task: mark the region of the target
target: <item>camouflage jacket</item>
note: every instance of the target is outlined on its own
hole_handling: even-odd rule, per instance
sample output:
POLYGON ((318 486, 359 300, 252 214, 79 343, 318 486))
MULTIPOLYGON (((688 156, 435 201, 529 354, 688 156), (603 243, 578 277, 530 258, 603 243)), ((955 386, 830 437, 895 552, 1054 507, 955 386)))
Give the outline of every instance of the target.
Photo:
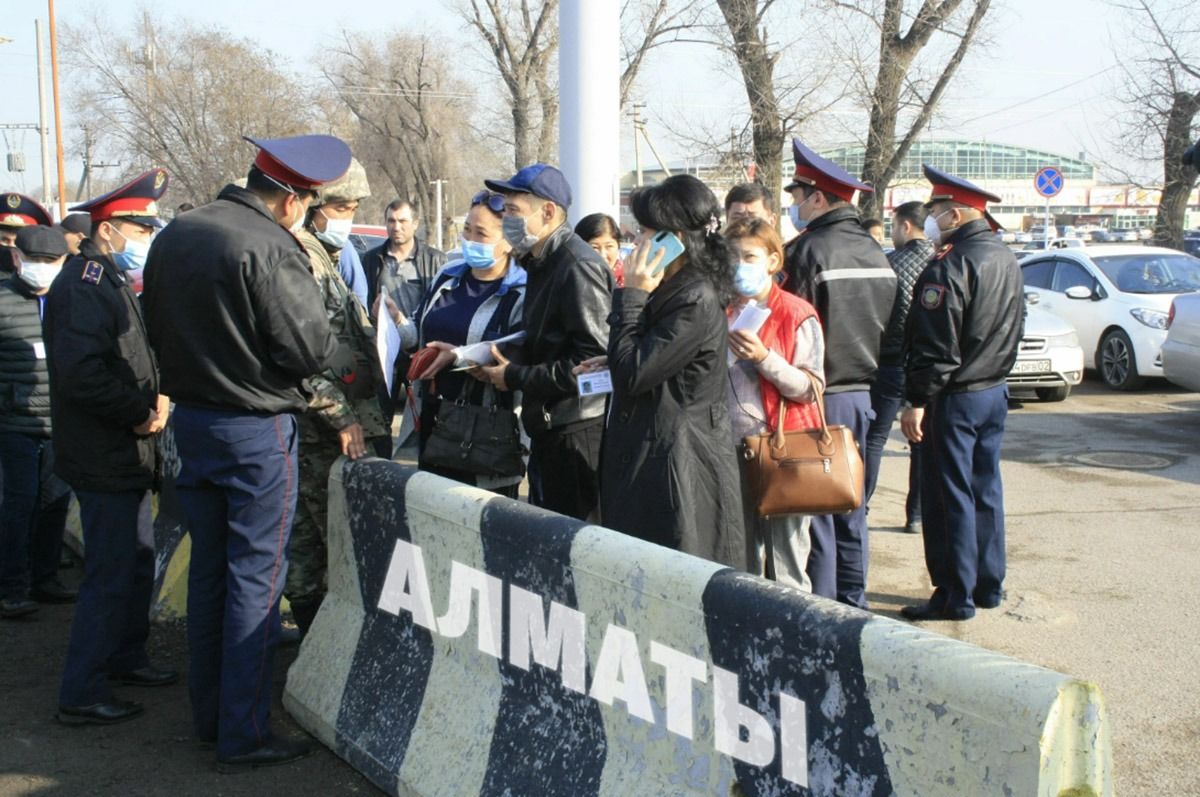
POLYGON ((320 419, 320 425, 336 432, 356 423, 362 424, 364 437, 369 438, 391 435, 378 400, 378 390, 384 381, 375 348, 374 331, 367 313, 357 296, 346 286, 328 250, 311 232, 306 229, 296 235, 309 254, 312 272, 320 291, 331 327, 339 341, 339 346, 348 350, 349 356, 341 358, 344 363, 352 362, 354 367, 342 367, 339 372, 328 370, 304 380, 310 397, 307 416, 320 419))

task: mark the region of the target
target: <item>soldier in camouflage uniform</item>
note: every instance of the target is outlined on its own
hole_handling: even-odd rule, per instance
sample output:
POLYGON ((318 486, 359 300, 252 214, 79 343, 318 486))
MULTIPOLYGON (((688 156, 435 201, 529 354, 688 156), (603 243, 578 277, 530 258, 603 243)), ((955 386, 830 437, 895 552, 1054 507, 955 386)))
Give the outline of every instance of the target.
POLYGON ((321 188, 309 212, 308 222, 297 236, 309 253, 313 275, 320 289, 332 330, 350 356, 339 358, 342 363, 353 362, 353 367, 343 366, 337 373, 329 370, 305 380, 310 399, 307 411, 299 417, 299 498, 289 551, 290 563, 284 591, 302 635, 308 630, 326 591, 327 483, 332 465, 343 454, 355 459, 370 453, 390 455, 391 437, 377 396, 384 377, 375 350, 374 331, 365 308, 341 278, 336 264, 340 251, 347 243, 353 215, 360 200, 370 195, 364 168, 355 159, 344 177, 321 188))

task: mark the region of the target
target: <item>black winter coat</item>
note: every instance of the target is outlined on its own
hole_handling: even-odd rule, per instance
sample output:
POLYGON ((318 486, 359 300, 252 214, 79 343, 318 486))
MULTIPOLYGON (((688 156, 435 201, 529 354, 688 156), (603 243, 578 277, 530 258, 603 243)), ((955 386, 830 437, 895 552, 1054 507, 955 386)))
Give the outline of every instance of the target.
POLYGON ((875 377, 883 334, 896 298, 896 275, 879 245, 862 226, 858 211, 853 207, 837 207, 813 220, 787 247, 785 267, 789 279, 788 288, 815 306, 824 332, 826 392, 833 393, 868 390, 875 377))
POLYGON ((535 437, 547 431, 582 421, 601 418, 605 410, 604 396, 580 397, 572 369, 582 361, 605 353, 609 332, 605 323, 615 282, 611 271, 597 253, 564 224, 549 235, 539 256, 527 255, 519 261, 528 274, 522 322, 527 336, 522 348, 522 361, 528 365, 513 363, 505 370, 505 380, 510 389, 522 391, 522 422, 528 434, 535 437))
POLYGON ((80 254, 68 260, 51 287, 45 302, 44 331, 48 357, 56 473, 75 489, 108 492, 149 489, 154 485, 157 453, 155 436, 136 436, 132 429, 146 421, 159 393, 157 368, 149 345, 137 297, 114 264, 89 241, 82 242, 80 254))
POLYGON ((51 429, 49 377, 41 323, 40 300, 19 276, 0 281, 0 432, 15 432, 48 439, 51 429))
POLYGON ((164 392, 178 403, 227 411, 275 414, 304 411, 308 403, 300 381, 327 369, 335 360, 353 361, 348 349, 338 346, 304 246, 274 220, 264 203, 254 193, 230 184, 215 201, 179 216, 156 237, 148 256, 143 297, 150 338, 161 363, 164 392))
POLYGON ((979 218, 956 229, 916 282, 907 328, 906 396, 913 407, 922 407, 940 393, 982 390, 1004 384, 1015 362, 1024 326, 1024 289, 1020 268, 1011 250, 996 239, 987 221, 979 218))
POLYGON ((709 279, 686 267, 665 281, 651 294, 627 287, 614 293, 608 359, 614 387, 601 464, 601 514, 603 525, 633 536, 741 569, 745 562, 744 533, 738 466, 728 414, 727 321, 720 299, 709 279))

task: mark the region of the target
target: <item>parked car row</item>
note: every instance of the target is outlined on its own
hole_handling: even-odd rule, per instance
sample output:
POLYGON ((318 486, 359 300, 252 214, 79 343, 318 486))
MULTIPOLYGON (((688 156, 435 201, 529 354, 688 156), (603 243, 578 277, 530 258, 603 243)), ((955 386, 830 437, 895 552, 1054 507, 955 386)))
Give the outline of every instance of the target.
POLYGON ((1020 262, 1027 292, 1037 294, 1039 306, 1062 317, 1075 328, 1084 351, 1085 366, 1097 370, 1105 383, 1114 389, 1129 390, 1139 387, 1148 376, 1163 376, 1163 347, 1172 300, 1181 294, 1200 291, 1200 259, 1165 247, 1113 247, 1097 248, 1069 248, 1034 254, 1020 262))

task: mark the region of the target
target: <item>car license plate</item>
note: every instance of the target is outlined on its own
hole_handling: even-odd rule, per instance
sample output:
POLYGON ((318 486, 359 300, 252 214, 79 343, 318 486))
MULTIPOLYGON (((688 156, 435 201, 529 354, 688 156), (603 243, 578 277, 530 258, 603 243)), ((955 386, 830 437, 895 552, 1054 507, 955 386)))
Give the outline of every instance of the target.
POLYGON ((1015 364, 1012 370, 1012 374, 1037 374, 1046 373, 1051 371, 1051 360, 1018 360, 1015 364))

